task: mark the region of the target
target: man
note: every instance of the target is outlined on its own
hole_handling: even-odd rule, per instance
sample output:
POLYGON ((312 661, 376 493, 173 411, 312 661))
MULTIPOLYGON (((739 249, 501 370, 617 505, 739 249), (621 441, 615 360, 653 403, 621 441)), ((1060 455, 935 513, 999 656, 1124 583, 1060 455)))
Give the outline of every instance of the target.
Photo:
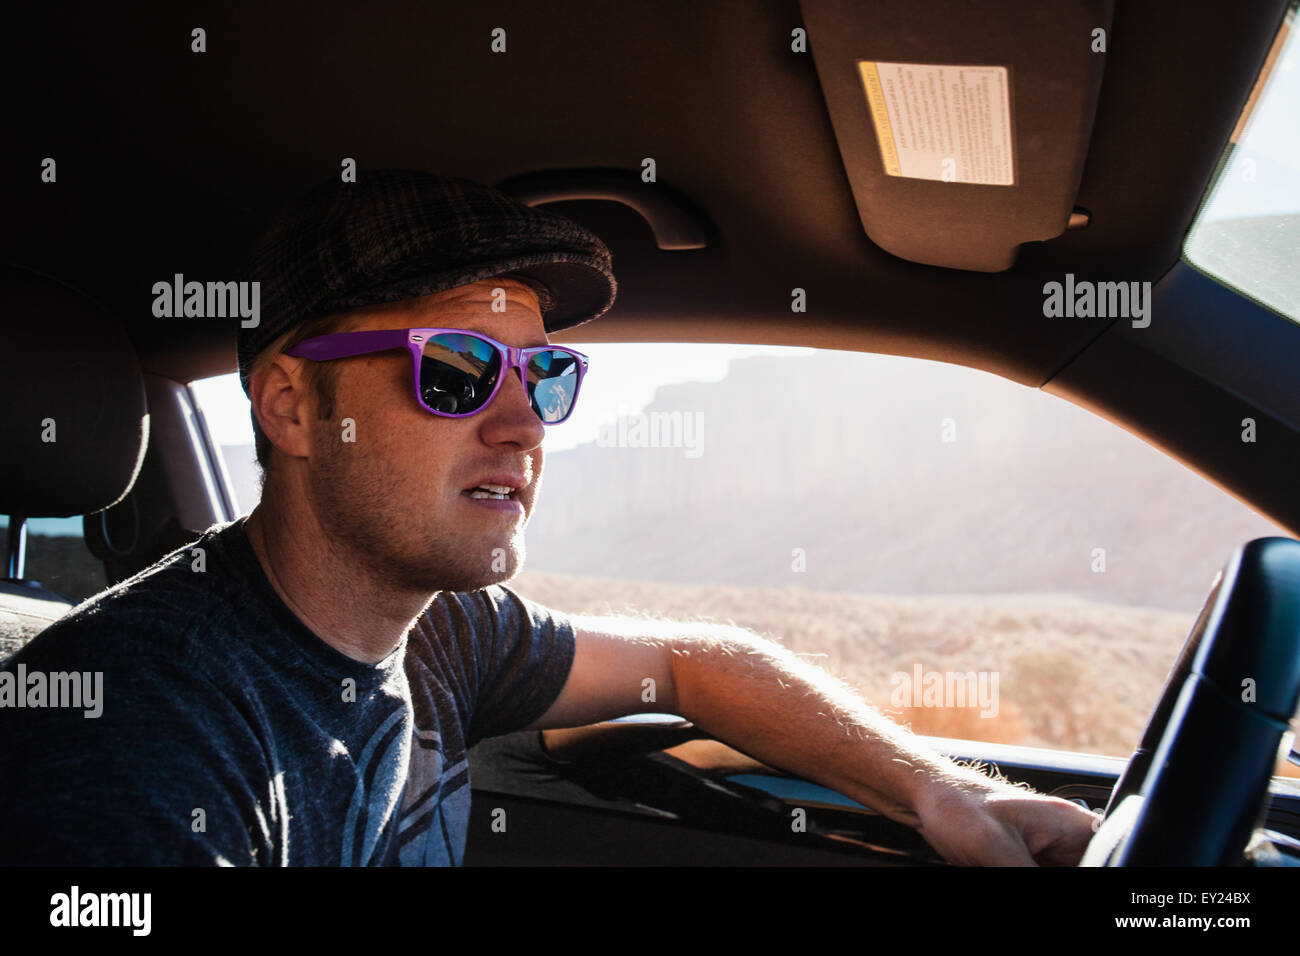
POLYGON ((914 827, 946 858, 960 863, 1071 864, 1079 859, 1096 817, 1074 804, 1011 787, 929 752, 829 675, 741 628, 567 617, 501 587, 522 567, 525 523, 539 499, 544 429, 572 411, 586 358, 547 341, 547 333, 596 317, 610 308, 615 290, 608 250, 583 227, 474 184, 415 172, 378 171, 353 184, 324 183, 286 211, 256 249, 251 272, 262 288, 262 322, 240 333, 239 360, 265 472, 262 502, 246 520, 216 528, 148 571, 90 600, 32 642, 5 669, 104 672, 104 713, 92 721, 66 709, 4 713, 2 862, 36 863, 423 864, 461 862, 470 805, 465 748, 481 738, 516 730, 567 727, 646 710, 678 713, 760 761, 812 779, 914 827))

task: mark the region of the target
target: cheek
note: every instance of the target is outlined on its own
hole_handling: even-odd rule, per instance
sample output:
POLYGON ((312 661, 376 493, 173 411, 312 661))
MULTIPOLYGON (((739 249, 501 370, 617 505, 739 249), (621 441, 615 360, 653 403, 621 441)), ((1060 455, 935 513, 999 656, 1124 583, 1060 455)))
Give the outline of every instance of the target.
POLYGON ((375 450, 380 466, 413 494, 448 491, 447 483, 464 476, 470 456, 468 445, 474 434, 465 423, 440 420, 418 408, 396 411, 390 410, 375 420, 381 433, 375 450))
POLYGON ((354 419, 355 444, 343 446, 353 460, 353 466, 368 470, 379 486, 400 487, 407 496, 446 490, 445 483, 462 476, 471 462, 476 433, 471 421, 442 420, 424 411, 416 402, 408 361, 363 367, 345 383, 339 382, 333 423, 324 423, 337 443, 345 418, 354 419))
POLYGON ((334 405, 334 425, 339 430, 352 429, 354 446, 359 458, 376 463, 383 461, 400 461, 404 450, 410 448, 418 436, 418 427, 423 414, 415 403, 408 362, 391 360, 386 362, 371 360, 349 370, 350 374, 338 383, 334 405))

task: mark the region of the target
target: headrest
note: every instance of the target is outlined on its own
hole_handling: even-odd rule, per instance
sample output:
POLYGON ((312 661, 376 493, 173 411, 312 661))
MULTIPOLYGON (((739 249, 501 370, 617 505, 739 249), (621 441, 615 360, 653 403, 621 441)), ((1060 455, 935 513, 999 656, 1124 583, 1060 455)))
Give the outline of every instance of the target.
POLYGON ((144 386, 138 359, 122 327, 95 301, 50 278, 8 265, 0 265, 0 432, 0 513, 30 517, 65 517, 103 510, 124 498, 135 480, 146 448, 149 423, 144 386))

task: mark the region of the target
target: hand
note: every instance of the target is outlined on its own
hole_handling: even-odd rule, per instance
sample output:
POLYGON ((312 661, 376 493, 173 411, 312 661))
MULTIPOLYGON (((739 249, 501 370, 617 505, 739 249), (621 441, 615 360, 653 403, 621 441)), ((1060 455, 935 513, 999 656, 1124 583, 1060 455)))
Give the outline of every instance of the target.
POLYGON ((953 777, 936 777, 918 799, 919 832, 947 861, 959 865, 1027 866, 1076 866, 1094 833, 1100 816, 1074 803, 1002 783, 978 775, 953 777))

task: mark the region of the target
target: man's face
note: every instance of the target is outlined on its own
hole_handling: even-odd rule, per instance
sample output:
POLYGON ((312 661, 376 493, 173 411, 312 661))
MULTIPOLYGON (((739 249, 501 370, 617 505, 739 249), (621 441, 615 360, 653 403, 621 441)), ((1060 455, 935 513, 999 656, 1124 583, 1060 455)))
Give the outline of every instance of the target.
MULTIPOLYGON (((319 420, 313 407, 308 470, 309 490, 320 524, 353 560, 364 561, 378 578, 398 587, 426 592, 471 590, 510 579, 522 567, 525 551, 523 531, 535 503, 543 464, 543 428, 515 371, 510 371, 491 403, 476 415, 458 420, 436 416, 422 409, 415 399, 410 352, 395 351, 337 360, 333 408, 329 420, 319 420), (471 498, 471 490, 483 483, 515 487, 509 501, 471 498), (344 419, 353 419, 355 441, 346 441, 344 419)), ((544 345, 548 342, 534 292, 508 280, 489 280, 442 293, 362 312, 349 330, 437 327, 468 329, 517 347, 544 345), (504 311, 492 311, 494 288, 505 290, 504 311)))

